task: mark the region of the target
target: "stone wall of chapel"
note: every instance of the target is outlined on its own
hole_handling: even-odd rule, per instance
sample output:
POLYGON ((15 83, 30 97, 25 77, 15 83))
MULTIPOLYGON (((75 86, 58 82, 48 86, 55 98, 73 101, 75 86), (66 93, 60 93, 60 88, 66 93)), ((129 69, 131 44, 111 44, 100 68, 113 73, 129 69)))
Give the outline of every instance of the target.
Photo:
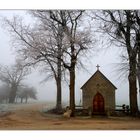
POLYGON ((88 82, 83 88, 83 107, 87 109, 88 107, 92 108, 93 104, 93 99, 97 92, 99 92, 104 97, 105 107, 105 111, 111 110, 115 110, 115 91, 114 87, 110 84, 109 84, 107 80, 106 80, 99 74, 98 74, 94 77, 93 81, 91 78, 88 82))

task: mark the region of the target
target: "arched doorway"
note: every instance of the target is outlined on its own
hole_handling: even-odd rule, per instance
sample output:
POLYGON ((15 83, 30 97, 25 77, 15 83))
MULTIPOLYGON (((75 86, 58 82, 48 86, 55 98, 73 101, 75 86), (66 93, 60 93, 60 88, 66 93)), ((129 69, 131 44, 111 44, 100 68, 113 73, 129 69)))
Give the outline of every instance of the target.
POLYGON ((103 114, 104 112, 104 100, 103 96, 99 93, 98 93, 94 96, 93 101, 93 114, 103 114))

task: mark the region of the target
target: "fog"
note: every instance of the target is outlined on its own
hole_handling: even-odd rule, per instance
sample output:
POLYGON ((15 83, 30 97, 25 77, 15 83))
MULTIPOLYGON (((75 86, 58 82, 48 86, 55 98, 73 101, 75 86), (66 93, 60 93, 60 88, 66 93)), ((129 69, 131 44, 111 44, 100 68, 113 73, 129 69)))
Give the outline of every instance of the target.
MULTIPOLYGON (((96 65, 99 64, 100 66, 100 71, 117 87, 116 94, 116 104, 128 104, 129 102, 128 81, 126 78, 125 80, 120 78, 119 80, 118 76, 118 72, 114 69, 116 69, 115 64, 120 63, 121 61, 118 54, 119 50, 119 48, 115 47, 117 48, 108 48, 107 52, 106 50, 99 51, 95 53, 90 58, 90 63, 87 62, 87 67, 89 71, 89 72, 82 70, 77 70, 76 75, 76 104, 80 104, 80 100, 82 99, 82 93, 80 87, 93 75, 96 70, 96 65)), ((28 76, 26 81, 25 81, 28 85, 36 87, 38 92, 38 100, 43 101, 55 101, 56 99, 56 90, 55 81, 52 80, 42 84, 40 83, 43 79, 45 75, 40 75, 40 74, 37 69, 34 69, 30 75, 28 76)), ((0 64, 9 65, 13 64, 15 61, 15 54, 14 50, 11 45, 10 36, 8 32, 0 25, 0 34, 1 38, 0 43, 0 64)), ((0 16, 5 16, 9 18, 11 18, 14 14, 19 15, 25 16, 27 19, 25 20, 30 20, 27 15, 25 11, 16 10, 18 11, 10 10, 4 10, 6 11, 1 10, 0 12, 0 16)), ((68 86, 67 84, 63 82, 62 97, 63 102, 68 102, 69 100, 69 93, 68 86)))

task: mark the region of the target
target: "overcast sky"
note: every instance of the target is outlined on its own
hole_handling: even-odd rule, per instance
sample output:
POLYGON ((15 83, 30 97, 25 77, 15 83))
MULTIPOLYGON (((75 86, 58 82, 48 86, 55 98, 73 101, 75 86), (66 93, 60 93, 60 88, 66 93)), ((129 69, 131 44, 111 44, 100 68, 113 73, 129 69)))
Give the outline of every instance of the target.
MULTIPOLYGON (((78 105, 80 100, 82 96, 82 94, 80 88, 94 73, 97 70, 96 65, 99 64, 100 66, 100 71, 117 87, 116 94, 116 104, 124 104, 122 103, 128 104, 129 93, 128 90, 128 83, 127 78, 124 82, 122 79, 118 79, 118 74, 115 70, 114 64, 119 63, 120 61, 118 54, 119 50, 117 47, 115 48, 111 48, 106 51, 104 50, 96 52, 97 53, 90 57, 90 65, 88 62, 88 65, 89 73, 85 71, 78 71, 76 74, 76 102, 78 105)), ((39 100, 54 101, 56 100, 56 88, 55 83, 56 82, 52 81, 42 84, 40 84, 40 80, 41 81, 43 77, 36 71, 38 70, 34 70, 32 74, 28 76, 28 78, 26 81, 29 85, 34 86, 37 88, 39 100)), ((13 64, 15 59, 15 54, 10 42, 10 36, 7 31, 2 27, 4 26, 0 26, 0 37, 1 35, 0 44, 0 64, 9 65, 13 64)), ((16 10, 0 10, 0 16, 5 16, 9 18, 11 18, 14 14, 23 16, 27 19, 25 20, 30 20, 25 12, 26 11, 16 10)), ((67 84, 63 84, 63 93, 62 98, 63 96, 63 101, 68 101, 69 99, 69 93, 67 84)))

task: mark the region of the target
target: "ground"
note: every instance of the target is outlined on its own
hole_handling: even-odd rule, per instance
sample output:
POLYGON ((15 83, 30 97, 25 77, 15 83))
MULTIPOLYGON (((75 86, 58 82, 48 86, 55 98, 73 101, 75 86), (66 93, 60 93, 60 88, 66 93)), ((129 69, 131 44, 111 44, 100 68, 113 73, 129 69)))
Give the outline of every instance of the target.
POLYGON ((0 117, 0 129, 3 130, 140 130, 140 118, 122 117, 98 117, 100 116, 94 117, 78 117, 67 119, 62 117, 64 116, 60 115, 56 115, 48 114, 41 113, 44 108, 44 105, 46 109, 47 107, 47 102, 46 104, 38 103, 31 103, 33 104, 17 105, 12 106, 11 113, 6 115, 7 116, 0 117))

